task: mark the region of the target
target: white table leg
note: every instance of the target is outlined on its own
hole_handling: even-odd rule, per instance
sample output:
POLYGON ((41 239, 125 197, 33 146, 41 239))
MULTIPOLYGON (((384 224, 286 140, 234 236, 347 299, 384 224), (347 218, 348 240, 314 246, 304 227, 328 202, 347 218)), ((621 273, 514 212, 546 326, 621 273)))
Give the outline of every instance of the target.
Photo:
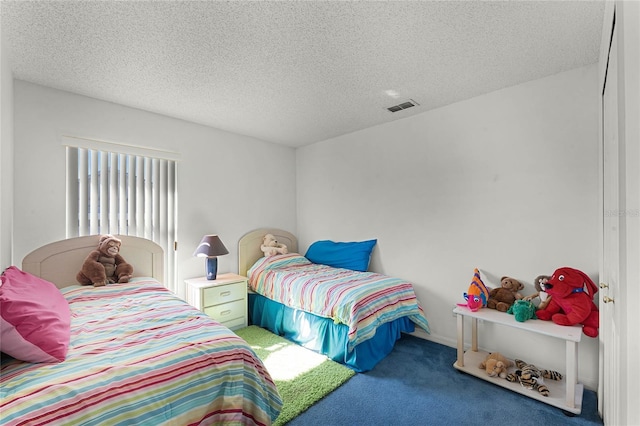
POLYGON ((479 351, 478 350, 478 319, 476 318, 472 318, 472 333, 471 350, 475 352, 479 351))
POLYGON ((460 368, 464 366, 464 319, 463 315, 457 314, 457 364, 460 368))
POLYGON ((566 340, 566 402, 568 407, 575 408, 575 395, 577 380, 578 361, 577 342, 573 342, 566 340))

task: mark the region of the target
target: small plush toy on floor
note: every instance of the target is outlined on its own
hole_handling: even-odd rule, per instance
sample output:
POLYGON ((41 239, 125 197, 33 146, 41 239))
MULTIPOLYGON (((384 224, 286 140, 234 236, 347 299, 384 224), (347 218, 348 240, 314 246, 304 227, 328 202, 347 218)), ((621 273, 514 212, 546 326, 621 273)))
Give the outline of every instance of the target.
POLYGON ((100 236, 98 247, 88 255, 76 277, 77 281, 81 284, 86 285, 94 284, 94 287, 104 286, 109 283, 127 283, 133 274, 133 266, 126 262, 120 254, 121 240, 109 234, 105 234, 100 236))

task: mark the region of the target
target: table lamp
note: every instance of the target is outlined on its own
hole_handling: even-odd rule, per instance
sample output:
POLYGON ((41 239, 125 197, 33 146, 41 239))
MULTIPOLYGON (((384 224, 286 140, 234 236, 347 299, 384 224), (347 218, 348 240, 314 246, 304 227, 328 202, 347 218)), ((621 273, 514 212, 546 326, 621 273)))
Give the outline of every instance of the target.
POLYGON ((229 252, 216 233, 211 235, 205 235, 196 249, 193 256, 200 257, 206 257, 206 276, 208 280, 215 280, 217 275, 217 256, 228 254, 229 252))

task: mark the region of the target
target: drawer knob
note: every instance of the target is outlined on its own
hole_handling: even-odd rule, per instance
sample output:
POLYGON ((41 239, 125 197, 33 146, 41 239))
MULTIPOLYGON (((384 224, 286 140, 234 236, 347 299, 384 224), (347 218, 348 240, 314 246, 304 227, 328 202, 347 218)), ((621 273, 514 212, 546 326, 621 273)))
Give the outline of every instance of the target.
POLYGON ((609 285, 605 283, 600 283, 599 286, 602 289, 609 288, 609 285))
POLYGON ((614 299, 607 296, 604 296, 603 298, 603 302, 606 303, 614 303, 614 299))
POLYGON ((221 314, 219 315, 223 316, 227 315, 231 313, 231 310, 226 310, 219 313, 221 314))
POLYGON ((232 293, 229 291, 225 291, 219 294, 223 297, 229 296, 232 293))

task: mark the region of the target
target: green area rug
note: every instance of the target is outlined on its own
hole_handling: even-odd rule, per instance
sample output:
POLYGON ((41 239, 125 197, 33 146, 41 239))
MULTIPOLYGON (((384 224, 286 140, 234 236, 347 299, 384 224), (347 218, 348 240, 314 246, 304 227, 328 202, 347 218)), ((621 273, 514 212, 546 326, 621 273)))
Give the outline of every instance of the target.
POLYGON ((283 406, 281 412, 274 425, 283 425, 296 417, 314 404, 349 380, 356 372, 321 355, 300 346, 257 326, 250 326, 235 331, 235 333, 249 343, 252 348, 265 365, 275 382, 283 401, 283 406))

